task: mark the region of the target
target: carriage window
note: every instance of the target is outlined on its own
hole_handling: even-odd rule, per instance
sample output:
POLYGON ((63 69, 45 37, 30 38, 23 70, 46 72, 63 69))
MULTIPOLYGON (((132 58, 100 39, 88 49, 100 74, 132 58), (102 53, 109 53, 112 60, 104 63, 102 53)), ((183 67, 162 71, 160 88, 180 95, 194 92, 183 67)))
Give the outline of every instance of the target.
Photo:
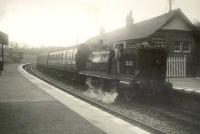
POLYGON ((152 41, 154 45, 154 47, 166 47, 167 43, 168 42, 164 39, 152 39, 152 41))
POLYGON ((190 42, 186 41, 184 42, 183 42, 182 46, 183 44, 183 52, 188 52, 186 53, 190 52, 190 42))
POLYGON ((69 54, 67 50, 66 57, 67 61, 69 58, 69 54))
POLYGON ((70 51, 69 53, 68 51, 68 59, 70 59, 71 55, 70 51))
POLYGON ((72 59, 74 59, 74 52, 72 52, 72 59))
POLYGON ((63 60, 63 52, 61 55, 61 60, 63 60))
POLYGON ((75 61, 76 52, 74 50, 73 54, 73 58, 75 61))
POLYGON ((179 41, 174 41, 174 52, 181 52, 181 42, 179 41))
POLYGON ((66 60, 67 58, 67 52, 65 58, 66 60))

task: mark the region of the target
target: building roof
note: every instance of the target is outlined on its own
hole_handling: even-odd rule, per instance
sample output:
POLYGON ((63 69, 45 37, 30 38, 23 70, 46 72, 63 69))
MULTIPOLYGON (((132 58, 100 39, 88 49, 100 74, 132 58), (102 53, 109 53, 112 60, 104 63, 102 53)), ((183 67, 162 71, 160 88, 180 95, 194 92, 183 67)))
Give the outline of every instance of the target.
POLYGON ((7 45, 8 43, 8 35, 0 31, 0 44, 7 45))
POLYGON ((176 15, 180 15, 189 25, 193 25, 192 24, 189 20, 182 12, 180 9, 177 9, 172 11, 150 19, 137 23, 133 24, 132 26, 126 27, 121 28, 104 34, 93 37, 86 41, 86 43, 98 43, 102 39, 104 44, 109 44, 115 42, 123 41, 127 40, 131 40, 145 38, 149 37, 150 35, 154 33, 162 27, 168 22, 176 15))

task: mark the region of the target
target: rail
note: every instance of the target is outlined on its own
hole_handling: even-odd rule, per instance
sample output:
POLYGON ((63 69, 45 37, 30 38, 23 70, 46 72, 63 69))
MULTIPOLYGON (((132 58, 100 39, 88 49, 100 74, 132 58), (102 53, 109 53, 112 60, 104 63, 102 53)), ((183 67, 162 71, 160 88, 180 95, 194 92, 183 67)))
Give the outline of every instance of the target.
POLYGON ((66 88, 62 85, 55 83, 51 81, 46 77, 42 76, 33 69, 33 65, 29 64, 27 66, 27 64, 21 67, 29 73, 37 77, 55 87, 58 88, 67 93, 90 104, 103 110, 109 113, 122 119, 127 121, 128 122, 137 126, 151 133, 158 134, 167 134, 161 130, 157 128, 155 128, 149 125, 139 121, 137 119, 130 117, 126 115, 113 110, 107 107, 92 100, 78 94, 73 92, 70 90, 66 88))

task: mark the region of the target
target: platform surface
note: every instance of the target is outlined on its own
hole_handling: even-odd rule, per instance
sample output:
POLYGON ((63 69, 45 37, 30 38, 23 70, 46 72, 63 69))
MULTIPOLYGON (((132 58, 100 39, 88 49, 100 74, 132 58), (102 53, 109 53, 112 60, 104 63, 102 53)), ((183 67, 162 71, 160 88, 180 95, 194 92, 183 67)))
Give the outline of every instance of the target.
POLYGON ((5 69, 0 77, 0 133, 5 134, 101 134, 105 133, 112 134, 148 134, 150 133, 137 127, 112 115, 93 106, 70 95, 25 72, 19 65, 13 64, 11 65, 6 65, 5 69))
POLYGON ((102 134, 106 132, 104 132, 89 122, 79 115, 68 108, 53 97, 49 95, 45 92, 32 83, 22 75, 18 70, 18 65, 14 64, 12 65, 5 65, 4 70, 0 78, 0 133, 3 134, 102 134))
POLYGON ((190 92, 193 92, 200 93, 200 78, 169 78, 169 82, 170 82, 172 83, 174 88, 176 89, 183 90, 190 92))

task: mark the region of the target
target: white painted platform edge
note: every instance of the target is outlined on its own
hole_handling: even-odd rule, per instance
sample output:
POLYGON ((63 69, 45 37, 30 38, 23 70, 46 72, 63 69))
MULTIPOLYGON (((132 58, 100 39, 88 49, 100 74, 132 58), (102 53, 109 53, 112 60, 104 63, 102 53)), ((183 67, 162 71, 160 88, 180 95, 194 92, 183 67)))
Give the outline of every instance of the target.
POLYGON ((24 71, 22 67, 24 65, 19 65, 18 68, 19 72, 25 77, 40 88, 55 98, 60 102, 87 120, 91 123, 105 132, 109 134, 148 134, 150 133, 137 127, 127 122, 108 113, 85 102, 76 98, 71 95, 67 94, 67 93, 60 90, 37 78, 36 77, 31 75, 25 71, 24 71))

